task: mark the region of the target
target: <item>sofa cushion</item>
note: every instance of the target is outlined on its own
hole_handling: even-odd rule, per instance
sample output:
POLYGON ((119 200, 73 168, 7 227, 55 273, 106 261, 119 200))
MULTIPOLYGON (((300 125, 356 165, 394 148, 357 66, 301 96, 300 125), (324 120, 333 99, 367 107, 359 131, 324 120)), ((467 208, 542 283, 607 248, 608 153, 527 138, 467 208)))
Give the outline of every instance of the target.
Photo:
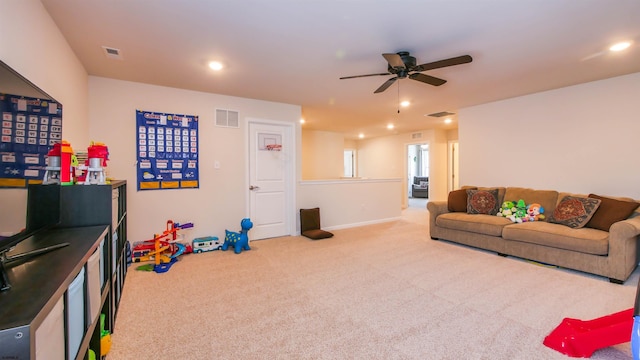
POLYGON ((472 214, 480 214, 495 215, 499 211, 501 204, 498 198, 498 189, 486 190, 473 190, 467 189, 466 191, 468 196, 467 203, 467 213, 472 214))
POLYGON ((607 255, 609 247, 609 233, 604 231, 590 228, 572 228, 558 224, 537 221, 518 224, 512 224, 504 227, 502 237, 506 240, 524 242, 596 255, 607 255))
POLYGON ((452 212, 439 215, 436 219, 436 225, 447 229, 458 230, 494 236, 501 236, 503 228, 507 225, 512 224, 512 222, 505 218, 493 215, 473 214, 469 214, 462 212, 452 212))
POLYGON ((591 218, 601 203, 601 200, 592 198, 577 197, 571 196, 565 196, 556 207, 549 217, 549 222, 565 225, 574 228, 583 228, 591 218))
MULTIPOLYGON (((455 190, 451 191, 448 196, 448 200, 447 205, 450 212, 467 212, 467 198, 468 198, 465 187, 464 189, 455 190)), ((469 188, 474 190, 477 188, 469 188)))
POLYGON ((554 190, 535 190, 530 188, 514 187, 508 187, 505 192, 504 199, 510 201, 516 202, 521 199, 524 200, 527 205, 534 203, 540 204, 544 209, 546 214, 552 213, 556 206, 558 198, 558 192, 554 190))
POLYGON ((604 231, 608 231, 613 223, 627 219, 640 205, 640 203, 633 201, 628 201, 604 197, 593 194, 589 194, 589 198, 601 199, 600 205, 592 217, 584 227, 599 229, 604 231))

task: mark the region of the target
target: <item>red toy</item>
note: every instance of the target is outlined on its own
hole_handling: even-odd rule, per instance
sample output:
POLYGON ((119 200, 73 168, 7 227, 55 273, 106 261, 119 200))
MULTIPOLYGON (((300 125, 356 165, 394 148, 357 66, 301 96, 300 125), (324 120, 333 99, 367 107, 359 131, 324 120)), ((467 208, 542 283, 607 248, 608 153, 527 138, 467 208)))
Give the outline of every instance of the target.
POLYGON ((632 308, 620 312, 587 321, 569 318, 566 318, 544 339, 543 344, 551 348, 571 357, 591 357, 594 351, 603 348, 631 341, 631 336, 634 319, 634 309, 632 308))

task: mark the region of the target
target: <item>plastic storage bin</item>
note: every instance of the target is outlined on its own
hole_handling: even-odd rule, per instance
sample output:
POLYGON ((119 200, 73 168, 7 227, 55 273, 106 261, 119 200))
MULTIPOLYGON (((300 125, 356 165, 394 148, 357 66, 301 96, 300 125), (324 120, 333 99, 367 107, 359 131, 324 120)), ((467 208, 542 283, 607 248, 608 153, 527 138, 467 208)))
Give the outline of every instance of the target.
POLYGON ((67 313, 68 335, 68 359, 71 360, 75 359, 83 338, 85 327, 85 294, 84 290, 85 276, 84 266, 70 285, 67 291, 68 304, 67 313))

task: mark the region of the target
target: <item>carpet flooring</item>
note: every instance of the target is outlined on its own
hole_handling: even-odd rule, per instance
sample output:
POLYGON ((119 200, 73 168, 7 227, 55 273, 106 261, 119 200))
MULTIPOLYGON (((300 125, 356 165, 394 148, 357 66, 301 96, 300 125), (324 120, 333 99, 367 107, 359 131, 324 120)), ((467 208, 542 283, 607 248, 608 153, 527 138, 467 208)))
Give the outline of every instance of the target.
MULTIPOLYGON (((108 360, 143 359, 457 359, 569 359, 565 355, 544 346, 541 341, 566 317, 588 320, 633 307, 639 274, 638 269, 624 285, 611 284, 604 278, 573 271, 542 266, 521 260, 429 238, 426 209, 405 209, 401 220, 362 227, 336 230, 334 238, 316 241, 301 237, 286 237, 251 242, 252 250, 236 255, 231 251, 184 255, 166 274, 134 271, 137 264, 131 266, 126 279, 108 360)), ((629 342, 596 351, 591 359, 632 359, 629 342)))

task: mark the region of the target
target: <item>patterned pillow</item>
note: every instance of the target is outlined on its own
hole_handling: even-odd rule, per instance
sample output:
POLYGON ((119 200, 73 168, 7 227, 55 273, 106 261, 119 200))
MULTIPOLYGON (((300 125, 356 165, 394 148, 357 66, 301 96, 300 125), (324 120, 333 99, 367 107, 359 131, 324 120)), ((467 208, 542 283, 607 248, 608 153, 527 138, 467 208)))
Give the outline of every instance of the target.
POLYGON ((500 204, 498 201, 498 189, 493 189, 491 190, 466 190, 467 194, 467 213, 472 214, 481 214, 496 215, 500 208, 500 204))
POLYGON ((572 228, 582 228, 587 224, 600 205, 601 199, 579 197, 569 196, 565 196, 557 206, 553 212, 549 217, 548 222, 560 224, 568 226, 572 228))

